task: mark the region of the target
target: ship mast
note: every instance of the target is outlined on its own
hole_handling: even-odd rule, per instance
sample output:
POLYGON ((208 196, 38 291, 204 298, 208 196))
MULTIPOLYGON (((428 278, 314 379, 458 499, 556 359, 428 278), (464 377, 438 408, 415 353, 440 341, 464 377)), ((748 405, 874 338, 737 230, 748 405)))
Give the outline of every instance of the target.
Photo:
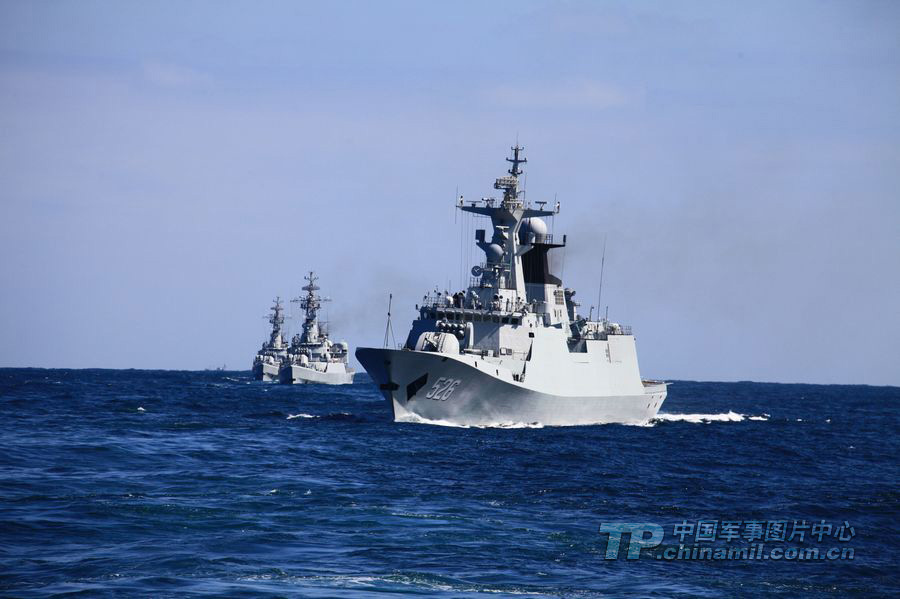
POLYGON ((321 288, 315 283, 318 279, 313 270, 303 277, 309 283, 301 288, 308 293, 304 297, 296 298, 291 302, 299 302, 301 307, 305 312, 305 320, 303 324, 303 333, 301 337, 301 343, 317 343, 321 334, 317 318, 322 302, 330 301, 330 298, 322 298, 316 292, 321 288))
POLYGON ((518 168, 519 164, 523 164, 527 163, 527 158, 519 158, 520 151, 524 151, 525 148, 517 145, 511 148, 514 153, 513 158, 506 158, 506 160, 514 165, 508 171, 512 176, 517 177, 524 172, 518 168))
MULTIPOLYGON (((493 198, 471 201, 466 204, 460 199, 457 206, 460 210, 489 217, 492 223, 492 237, 488 241, 483 230, 476 232, 476 243, 486 254, 484 273, 489 279, 497 295, 514 303, 525 300, 526 296, 524 277, 522 266, 522 256, 533 247, 527 243, 520 244, 518 239, 519 231, 523 219, 532 217, 551 216, 559 212, 559 204, 554 211, 543 209, 543 202, 538 202, 539 209, 534 209, 520 197, 519 184, 519 176, 525 171, 520 167, 528 162, 523 154, 525 148, 517 144, 511 148, 512 157, 505 160, 512 165, 507 171, 508 175, 497 178, 494 183, 494 189, 503 190, 503 198, 498 207, 493 198)), ((482 271, 478 268, 472 272, 482 271)))
POLYGON ((285 320, 283 312, 283 308, 280 296, 277 296, 274 301, 275 302, 271 309, 272 313, 269 318, 269 322, 272 326, 272 330, 270 340, 270 345, 276 349, 280 349, 282 345, 282 326, 285 320))
POLYGON ((494 185, 495 189, 504 191, 504 197, 503 201, 505 205, 509 205, 514 202, 517 202, 520 193, 518 189, 518 176, 524 172, 519 166, 528 162, 526 158, 520 158, 520 153, 526 149, 517 144, 511 148, 513 154, 513 158, 506 158, 506 161, 512 164, 512 167, 507 171, 510 176, 496 179, 494 185))

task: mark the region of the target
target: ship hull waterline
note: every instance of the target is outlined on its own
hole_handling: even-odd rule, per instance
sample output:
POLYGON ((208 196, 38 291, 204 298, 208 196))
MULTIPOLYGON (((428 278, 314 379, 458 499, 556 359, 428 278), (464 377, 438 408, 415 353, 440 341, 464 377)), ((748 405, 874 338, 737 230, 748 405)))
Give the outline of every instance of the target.
POLYGON ((352 384, 354 371, 340 371, 324 372, 302 366, 294 365, 290 365, 281 367, 279 374, 280 382, 286 384, 320 384, 339 385, 352 384))
POLYGON ((253 367, 253 374, 255 380, 266 382, 277 382, 279 379, 279 366, 274 364, 260 363, 256 363, 253 367))
POLYGON ((643 424, 655 417, 667 394, 665 383, 645 384, 643 394, 620 396, 560 396, 529 389, 526 384, 503 380, 463 362, 439 353, 372 348, 357 348, 356 355, 390 405, 396 422, 425 421, 463 426, 496 426, 506 424, 538 424, 546 426, 565 426, 620 423, 625 424, 643 424), (429 394, 440 379, 460 381, 448 392, 429 394))

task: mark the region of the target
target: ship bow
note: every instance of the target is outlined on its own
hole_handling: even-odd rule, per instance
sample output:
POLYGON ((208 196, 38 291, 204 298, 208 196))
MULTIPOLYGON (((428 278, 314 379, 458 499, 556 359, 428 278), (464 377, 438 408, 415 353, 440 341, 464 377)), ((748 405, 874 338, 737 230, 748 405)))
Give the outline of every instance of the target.
POLYGON ((355 355, 357 359, 373 380, 378 388, 386 399, 391 400, 392 394, 398 387, 397 383, 391 380, 390 369, 391 362, 390 357, 390 350, 375 348, 357 348, 355 355))

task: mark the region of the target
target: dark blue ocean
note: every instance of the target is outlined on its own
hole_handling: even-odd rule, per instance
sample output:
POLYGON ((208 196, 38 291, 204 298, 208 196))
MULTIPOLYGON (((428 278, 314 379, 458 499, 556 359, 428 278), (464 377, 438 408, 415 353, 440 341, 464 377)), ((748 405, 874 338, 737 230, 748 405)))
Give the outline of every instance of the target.
POLYGON ((458 428, 390 422, 388 408, 367 378, 345 388, 256 384, 244 372, 198 372, 2 369, 0 381, 0 596, 177 597, 192 595, 243 597, 383 597, 395 594, 429 597, 897 597, 900 526, 900 389, 887 387, 678 382, 671 387, 662 418, 645 426, 614 425, 558 428, 458 428), (837 559, 667 559, 680 547, 760 547, 767 554, 774 548, 844 550, 837 559), (609 536, 598 532, 603 523, 651 523, 665 530, 664 541, 627 560, 625 535, 618 559, 606 559, 609 536), (713 523, 747 538, 697 540, 713 523), (779 541, 780 522, 807 535, 779 541), (819 539, 809 536, 815 523, 819 539))

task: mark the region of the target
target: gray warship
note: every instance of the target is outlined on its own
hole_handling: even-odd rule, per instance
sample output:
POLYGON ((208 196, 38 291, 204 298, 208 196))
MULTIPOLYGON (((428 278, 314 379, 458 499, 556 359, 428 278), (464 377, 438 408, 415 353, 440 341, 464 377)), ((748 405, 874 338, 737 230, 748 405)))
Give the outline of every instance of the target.
POLYGON ((271 309, 272 313, 269 317, 269 322, 272 326, 269 342, 264 342, 261 348, 254 358, 252 370, 255 379, 267 382, 277 381, 279 377, 279 372, 282 362, 287 358, 287 344, 283 336, 282 329, 284 322, 284 313, 280 297, 277 296, 271 309))
POLYGON ((308 283, 302 288, 307 294, 291 301, 299 303, 305 315, 301 333, 294 336, 287 352, 287 358, 282 362, 279 372, 280 382, 288 384, 307 383, 338 384, 351 384, 353 380, 354 370, 348 366, 349 347, 346 342, 333 342, 329 339, 327 328, 317 319, 322 302, 330 301, 329 298, 322 298, 317 293, 320 289, 316 282, 319 278, 311 271, 304 277, 308 283))
POLYGON ((435 292, 424 297, 405 343, 400 348, 358 348, 355 354, 389 403, 396 421, 421 421, 454 425, 493 426, 508 424, 573 425, 612 423, 642 423, 654 418, 667 395, 667 382, 641 380, 632 329, 602 318, 593 319, 578 315, 575 293, 550 271, 548 253, 566 245, 566 237, 554 238, 543 219, 560 213, 558 201, 553 210, 545 209, 547 202, 526 202, 519 187, 524 148, 515 145, 508 174, 495 180, 494 188, 504 193, 501 200, 490 198, 465 202, 459 197, 457 209, 490 219, 490 237, 484 229, 475 231, 475 244, 485 253, 484 263, 474 266, 468 289, 454 294, 435 292))

